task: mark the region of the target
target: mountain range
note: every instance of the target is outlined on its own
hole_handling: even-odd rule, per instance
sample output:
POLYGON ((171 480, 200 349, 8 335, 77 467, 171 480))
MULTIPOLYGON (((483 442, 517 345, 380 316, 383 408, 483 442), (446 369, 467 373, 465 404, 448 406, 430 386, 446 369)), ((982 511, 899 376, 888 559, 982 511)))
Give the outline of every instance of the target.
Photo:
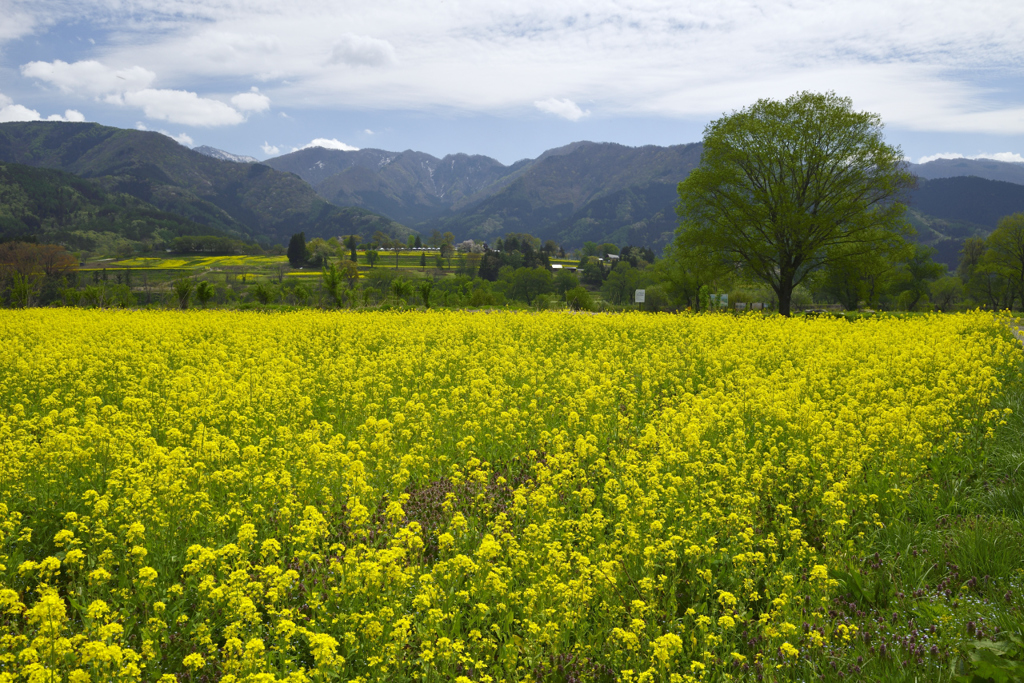
POLYGON ((0 124, 0 162, 65 171, 96 182, 105 192, 130 195, 158 209, 205 227, 206 234, 223 234, 264 243, 286 243, 291 235, 302 230, 312 235, 372 234, 378 229, 400 239, 411 233, 407 227, 363 208, 335 206, 320 198, 306 182, 292 174, 277 171, 264 164, 236 163, 194 152, 161 133, 113 128, 92 123, 30 122, 0 124))
POLYGON ((611 143, 577 142, 507 166, 489 157, 457 154, 440 158, 410 150, 398 153, 374 149, 345 151, 311 147, 265 161, 268 166, 302 176, 324 199, 341 206, 357 206, 386 215, 424 232, 449 231, 459 237, 490 241, 509 232, 526 232, 575 247, 589 240, 663 246, 671 237, 676 221, 674 208, 677 184, 699 163, 701 145, 647 146, 634 148, 611 143))
MULTIPOLYGON (((392 152, 370 148, 352 152, 310 147, 266 161, 267 165, 302 176, 325 200, 344 206, 356 206, 386 215, 421 232, 451 231, 455 236, 490 241, 509 232, 526 232, 573 247, 589 241, 662 247, 672 238, 676 225, 677 184, 700 162, 701 144, 665 147, 647 146, 634 148, 610 143, 577 142, 507 166, 488 157, 459 154, 438 158, 417 151, 392 152)), ((941 159, 922 164, 907 164, 920 181, 908 198, 908 218, 918 232, 916 240, 938 250, 935 258, 955 268, 964 238, 990 234, 1001 216, 1024 210, 1024 164, 978 159, 941 159)))
MULTIPOLYGON (((662 247, 672 238, 676 225, 677 183, 700 163, 701 144, 631 147, 610 143, 576 142, 509 165, 482 155, 453 154, 441 158, 415 151, 394 152, 377 149, 342 151, 313 146, 261 162, 210 147, 191 150, 160 133, 118 129, 87 123, 36 122, 0 124, 0 162, 57 169, 92 180, 105 192, 134 196, 152 210, 182 217, 182 231, 197 230, 267 243, 286 243, 290 235, 303 230, 308 238, 355 234, 368 238, 379 230, 393 237, 451 231, 458 240, 470 238, 491 242, 510 232, 526 232, 572 249, 588 241, 662 247)), ((964 238, 990 234, 1001 216, 1024 210, 1024 164, 986 160, 944 159, 907 167, 920 178, 908 199, 910 220, 917 230, 917 241, 937 248, 939 261, 955 266, 964 238)))

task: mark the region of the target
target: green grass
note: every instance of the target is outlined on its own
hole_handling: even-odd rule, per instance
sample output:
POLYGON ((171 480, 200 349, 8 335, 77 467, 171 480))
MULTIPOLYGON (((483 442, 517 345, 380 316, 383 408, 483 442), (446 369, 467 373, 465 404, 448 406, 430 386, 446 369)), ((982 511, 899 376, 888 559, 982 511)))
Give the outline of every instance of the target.
POLYGON ((992 434, 977 433, 960 448, 953 467, 932 473, 932 488, 918 490, 903 515, 872 534, 870 552, 862 557, 850 557, 845 571, 835 572, 847 594, 828 612, 837 620, 858 628, 848 644, 834 644, 810 665, 820 680, 957 681, 1024 681, 1024 449, 1024 363, 1020 364, 993 408, 1012 410, 992 434))

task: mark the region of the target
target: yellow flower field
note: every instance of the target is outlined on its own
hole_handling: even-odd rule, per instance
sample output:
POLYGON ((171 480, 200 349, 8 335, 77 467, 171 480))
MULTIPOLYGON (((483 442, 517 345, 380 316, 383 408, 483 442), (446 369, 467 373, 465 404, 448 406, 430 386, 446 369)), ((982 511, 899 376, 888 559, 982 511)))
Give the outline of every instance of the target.
POLYGON ((571 680, 686 681, 738 677, 762 659, 768 675, 784 681, 789 662, 855 634, 824 615, 838 588, 829 568, 859 548, 865 533, 903 511, 908 491, 928 486, 929 469, 962 441, 995 426, 1002 415, 989 404, 1021 350, 992 315, 971 314, 857 322, 768 317, 479 313, 288 313, 3 310, 0 318, 0 681, 211 680, 236 681, 460 681, 571 680))

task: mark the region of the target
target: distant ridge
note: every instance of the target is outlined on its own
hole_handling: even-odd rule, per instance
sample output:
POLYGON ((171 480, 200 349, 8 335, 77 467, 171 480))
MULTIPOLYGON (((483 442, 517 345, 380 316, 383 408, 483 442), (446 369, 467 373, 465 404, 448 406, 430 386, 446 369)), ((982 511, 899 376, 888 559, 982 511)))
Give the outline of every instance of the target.
POLYGON ((217 159, 238 163, 257 163, 260 161, 252 156, 238 155, 208 146, 204 145, 192 148, 196 152, 217 159))
POLYGON ((988 159, 976 159, 957 158, 953 159, 938 159, 922 164, 908 164, 909 170, 919 177, 930 180, 964 176, 974 176, 990 180, 1007 182, 1024 185, 1024 163, 999 161, 988 159))

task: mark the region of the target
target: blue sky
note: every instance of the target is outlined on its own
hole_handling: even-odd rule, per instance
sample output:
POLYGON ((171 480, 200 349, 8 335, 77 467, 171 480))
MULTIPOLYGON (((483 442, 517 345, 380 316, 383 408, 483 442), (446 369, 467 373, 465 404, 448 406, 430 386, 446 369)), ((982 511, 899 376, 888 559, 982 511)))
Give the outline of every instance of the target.
POLYGON ((1024 160, 1024 2, 863 0, 845 3, 798 0, 586 0, 395 1, 255 0, 0 0, 0 121, 57 118, 163 131, 190 146, 204 144, 263 159, 314 143, 342 148, 414 149, 439 156, 459 152, 487 154, 507 164, 577 140, 666 145, 699 141, 706 122, 765 97, 782 98, 801 90, 832 90, 853 100, 854 108, 881 114, 888 138, 916 162, 942 154, 1024 160))

